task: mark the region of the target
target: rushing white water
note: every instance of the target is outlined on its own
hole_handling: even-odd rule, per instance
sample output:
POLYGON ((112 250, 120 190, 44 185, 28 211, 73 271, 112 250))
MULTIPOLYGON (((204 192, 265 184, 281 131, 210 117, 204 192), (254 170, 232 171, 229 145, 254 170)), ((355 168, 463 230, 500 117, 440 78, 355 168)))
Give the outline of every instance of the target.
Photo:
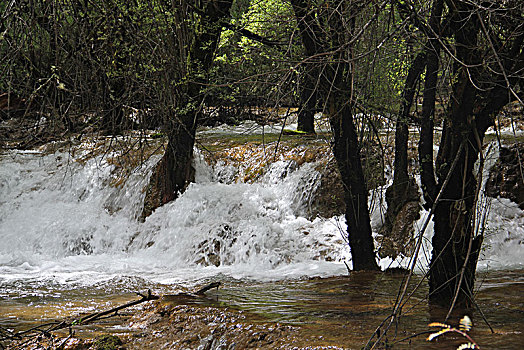
MULTIPOLYGON (((522 269, 524 265, 524 211, 519 208, 517 204, 508 199, 486 197, 482 190, 478 202, 476 224, 479 233, 484 235, 483 244, 477 267, 482 270, 495 269, 499 270, 510 269, 522 269)), ((416 266, 416 270, 425 271, 429 265, 432 250, 431 241, 433 234, 433 222, 427 210, 421 209, 420 218, 415 224, 415 239, 422 231, 423 239, 416 266)), ((497 142, 492 142, 484 149, 484 165, 482 173, 482 184, 481 188, 485 188, 491 168, 495 165, 499 157, 499 147, 497 142)), ((388 184, 380 189, 382 201, 376 202, 372 210, 372 222, 380 222, 385 205, 384 195, 388 184)), ((382 259, 379 263, 382 268, 400 266, 409 267, 410 258, 400 256, 393 260, 389 258, 382 259)), ((418 186, 421 188, 420 177, 417 177, 418 186)), ((439 148, 434 145, 435 155, 439 148)), ((479 162, 477 160, 476 167, 478 172, 479 162)))
MULTIPOLYGON (((113 166, 100 156, 81 162, 73 160, 68 153, 44 154, 14 151, 0 158, 0 281, 11 282, 18 280, 42 280, 64 283, 94 284, 118 278, 139 277, 152 282, 169 283, 191 283, 220 274, 232 278, 253 278, 258 280, 337 275, 346 274, 345 260, 350 264, 350 252, 341 235, 341 218, 318 218, 312 221, 304 218, 304 210, 317 184, 318 176, 313 164, 305 164, 296 169, 283 161, 275 162, 258 183, 250 184, 233 182, 226 166, 211 167, 201 160, 196 163, 196 181, 176 201, 159 208, 143 223, 137 221, 144 197, 144 189, 156 158, 136 169, 122 187, 116 187, 111 183, 113 166)), ((524 259, 524 214, 518 207, 506 200, 490 199, 491 206, 486 237, 486 246, 480 266, 496 268, 520 268, 524 259)), ((391 260, 383 259, 380 266, 387 266, 391 260)), ((430 226, 427 235, 432 236, 430 226)))
POLYGON ((0 160, 0 278, 6 281, 18 279, 51 279, 61 282, 95 283, 120 276, 137 276, 158 282, 189 282, 222 273, 232 277, 250 277, 260 279, 277 279, 307 275, 330 275, 344 273, 346 268, 341 261, 348 258, 348 250, 334 221, 330 219, 318 219, 310 221, 301 216, 305 202, 316 185, 318 175, 310 164, 293 171, 286 162, 275 162, 262 180, 254 184, 219 182, 216 174, 228 174, 223 168, 215 171, 202 161, 197 162, 197 180, 174 202, 157 209, 143 224, 135 219, 140 210, 144 195, 144 191, 154 160, 135 170, 122 188, 115 188, 110 181, 113 167, 99 156, 82 163, 73 161, 67 153, 44 155, 36 153, 12 152, 0 160))

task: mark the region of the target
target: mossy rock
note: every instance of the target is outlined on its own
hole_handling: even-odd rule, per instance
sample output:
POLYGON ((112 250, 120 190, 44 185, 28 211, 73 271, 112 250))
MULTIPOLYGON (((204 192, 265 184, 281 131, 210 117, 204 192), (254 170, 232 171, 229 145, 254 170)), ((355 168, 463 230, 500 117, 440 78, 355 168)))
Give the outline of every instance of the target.
POLYGON ((102 335, 104 336, 97 337, 93 346, 93 349, 98 350, 115 350, 122 349, 123 342, 122 341, 118 336, 112 335, 102 335))
POLYGON ((294 130, 288 129, 284 129, 283 132, 284 135, 308 135, 308 133, 304 131, 294 130))

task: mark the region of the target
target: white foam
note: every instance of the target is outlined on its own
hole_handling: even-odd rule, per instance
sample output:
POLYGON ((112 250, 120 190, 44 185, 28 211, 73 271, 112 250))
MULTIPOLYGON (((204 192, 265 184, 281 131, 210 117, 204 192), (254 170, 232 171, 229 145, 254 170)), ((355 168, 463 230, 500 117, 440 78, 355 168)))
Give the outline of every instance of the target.
POLYGON ((1 160, 0 182, 3 195, 0 206, 0 279, 7 280, 27 278, 55 279, 64 282, 92 284, 121 275, 134 275, 157 281, 177 281, 199 279, 222 273, 230 276, 268 279, 337 274, 346 269, 341 260, 348 259, 348 249, 332 219, 318 219, 311 221, 302 216, 310 196, 318 182, 318 175, 310 163, 295 171, 284 161, 276 162, 261 180, 254 184, 216 182, 215 173, 203 161, 197 162, 197 183, 192 184, 179 199, 158 209, 142 224, 134 220, 139 212, 152 163, 135 172, 121 188, 110 186, 110 175, 114 167, 100 158, 89 159, 85 164, 71 161, 67 154, 59 153, 46 156, 14 152, 1 160), (221 263, 216 268, 212 263, 221 263))
MULTIPOLYGON (((11 152, 0 160, 0 281, 31 280, 50 280, 60 283, 94 284, 124 276, 139 277, 149 281, 165 283, 190 283, 217 275, 264 280, 274 280, 307 276, 326 276, 346 274, 345 261, 351 266, 349 249, 343 237, 345 228, 343 217, 306 219, 305 210, 318 182, 318 175, 313 164, 305 164, 296 169, 284 161, 275 162, 258 182, 251 184, 231 182, 220 167, 213 169, 201 160, 196 162, 196 181, 175 201, 157 209, 143 224, 135 220, 140 212, 149 175, 157 158, 136 169, 123 186, 116 188, 110 184, 114 167, 98 156, 83 163, 73 161, 67 153, 44 155, 32 152, 11 152)), ((484 248, 479 267, 499 269, 521 267, 524 260, 524 214, 515 204, 503 199, 488 199, 491 205, 484 248)), ((431 251, 432 222, 425 232, 423 250, 418 261, 418 269, 425 270, 431 251)), ((383 216, 384 204, 382 188, 371 211, 374 229, 383 216)), ((407 265, 408 259, 385 259, 378 263, 383 267, 407 265)), ((416 226, 421 227, 427 213, 423 212, 416 226)))

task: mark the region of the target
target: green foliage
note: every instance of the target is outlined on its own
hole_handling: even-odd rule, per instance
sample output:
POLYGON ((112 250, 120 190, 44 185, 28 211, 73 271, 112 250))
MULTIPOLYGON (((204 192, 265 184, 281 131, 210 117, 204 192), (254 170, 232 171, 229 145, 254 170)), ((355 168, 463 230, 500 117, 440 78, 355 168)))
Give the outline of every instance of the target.
POLYGON ((0 72, 5 79, 0 79, 0 92, 9 91, 25 99, 45 113, 60 120, 65 114, 90 113, 98 117, 90 122, 120 123, 122 106, 157 109, 163 105, 160 101, 173 105, 172 98, 165 100, 166 94, 160 90, 169 90, 166 86, 181 80, 181 61, 172 55, 178 45, 173 33, 175 22, 173 12, 161 2, 135 1, 131 2, 123 0, 95 2, 82 2, 66 0, 58 2, 32 1, 31 7, 24 2, 15 4, 4 12, 8 25, 3 32, 3 38, 0 42, 0 49, 5 57, 0 63, 0 72))
POLYGON ((228 29, 222 32, 219 48, 215 60, 215 66, 212 77, 214 84, 221 87, 213 89, 213 95, 210 103, 215 106, 224 105, 259 105, 290 104, 292 95, 283 96, 282 91, 293 91, 290 69, 293 54, 301 49, 301 43, 296 39, 287 46, 294 31, 296 30, 292 8, 288 2, 278 0, 248 1, 235 1, 232 11, 232 25, 238 29, 246 30, 253 34, 281 45, 266 45, 252 38, 243 35, 238 31, 228 29))

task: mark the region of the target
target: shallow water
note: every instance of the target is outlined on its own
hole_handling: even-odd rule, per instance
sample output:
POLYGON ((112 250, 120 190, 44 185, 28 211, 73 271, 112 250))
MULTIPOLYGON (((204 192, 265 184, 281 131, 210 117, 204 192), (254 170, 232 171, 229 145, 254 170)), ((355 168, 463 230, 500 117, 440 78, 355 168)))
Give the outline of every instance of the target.
MULTIPOLYGON (((381 273, 354 273, 349 276, 263 282, 240 280, 217 276, 216 280, 222 279, 222 288, 208 292, 206 298, 176 300, 180 303, 243 310, 247 318, 245 322, 274 322, 299 326, 297 345, 301 336, 305 339, 315 339, 315 343, 359 350, 367 341, 381 323, 391 312, 399 287, 402 282, 402 276, 392 276, 381 273)), ((155 285, 139 279, 122 279, 89 287, 68 289, 60 285, 43 283, 3 285, 0 324, 21 330, 49 321, 107 309, 135 299, 134 291, 149 288, 156 294, 174 294, 187 289, 170 285, 155 285)), ((470 334, 484 349, 521 349, 524 344, 524 270, 491 272, 479 275, 477 302, 495 332, 493 335, 477 310, 468 314, 475 324, 470 334)), ((426 300, 427 287, 424 282, 404 308, 403 314, 397 326, 389 331, 387 340, 391 343, 431 329, 427 326, 430 322, 443 321, 446 310, 429 309, 426 300)), ((445 335, 437 342, 425 342, 426 333, 395 345, 396 349, 411 348, 448 349, 464 340, 456 336, 445 335)), ((100 326, 94 325, 78 329, 77 334, 87 337, 110 332, 125 334, 134 331, 126 327, 127 317, 116 318, 100 326)), ((448 322, 455 327, 463 314, 458 313, 448 322)), ((420 278, 416 275, 410 287, 414 287, 420 278)))

